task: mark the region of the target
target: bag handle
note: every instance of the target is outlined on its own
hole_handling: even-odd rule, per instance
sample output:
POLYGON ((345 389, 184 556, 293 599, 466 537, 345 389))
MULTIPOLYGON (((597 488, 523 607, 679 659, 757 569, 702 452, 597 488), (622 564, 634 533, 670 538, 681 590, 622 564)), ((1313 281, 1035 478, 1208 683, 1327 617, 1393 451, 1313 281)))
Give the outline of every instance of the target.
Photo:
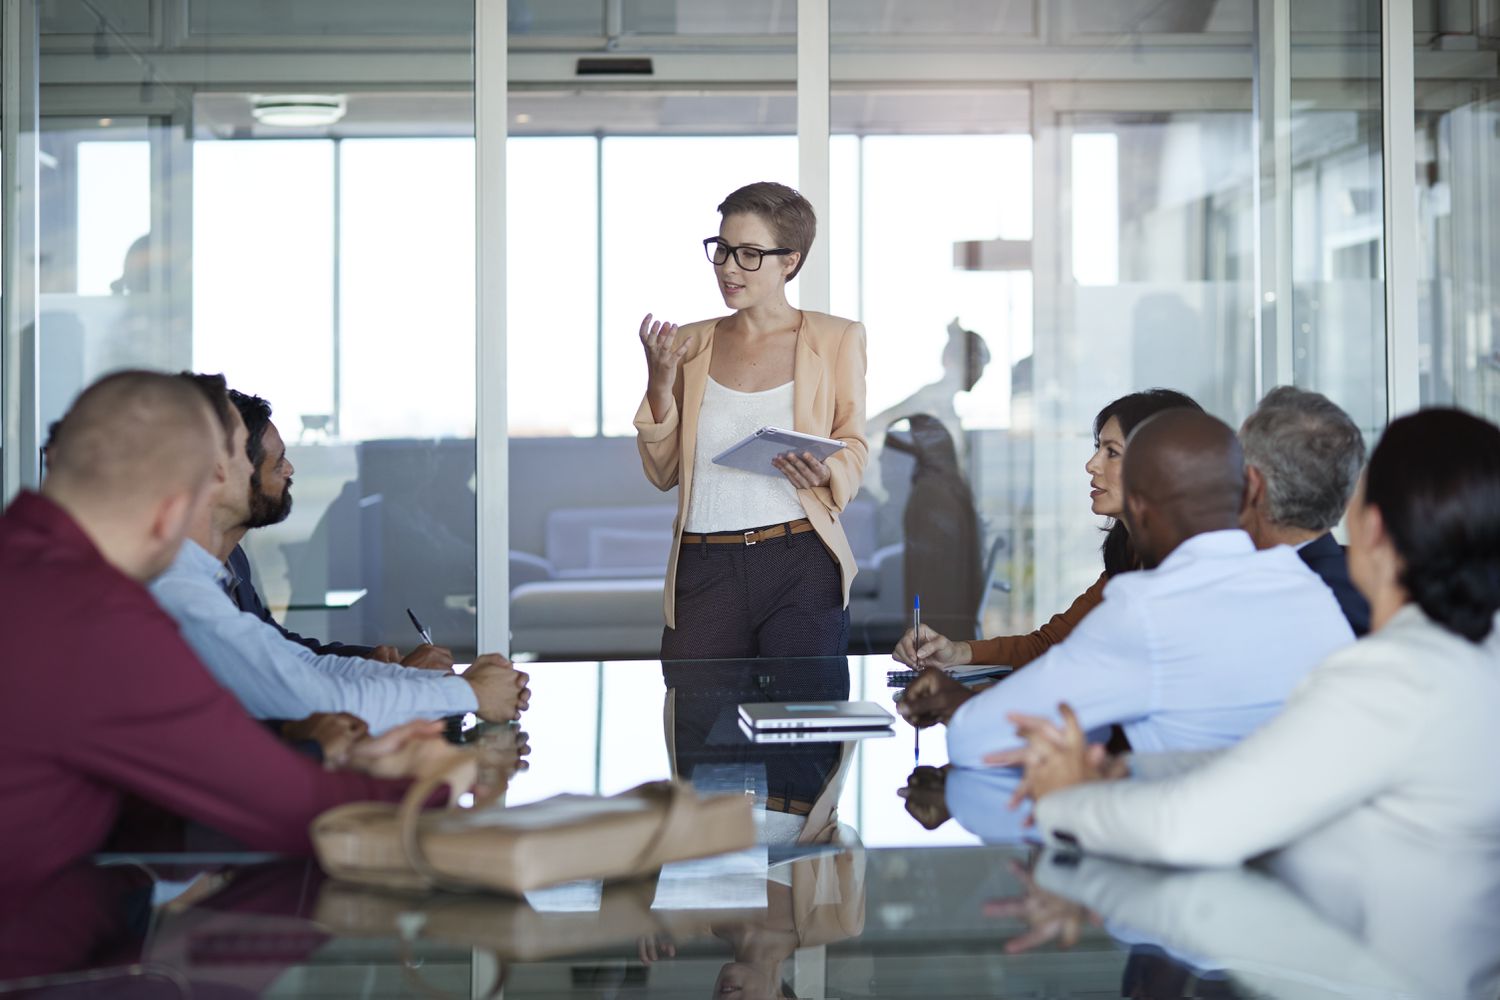
POLYGON ((448 878, 431 864, 422 848, 419 833, 419 822, 426 802, 441 785, 450 784, 454 774, 469 763, 467 758, 460 757, 453 760, 450 764, 416 780, 409 788, 398 809, 397 819, 402 848, 408 862, 414 870, 432 886, 462 892, 474 892, 476 887, 464 882, 448 878))
POLYGON ((677 841, 686 830, 690 828, 695 817, 696 798, 684 783, 673 781, 647 783, 634 790, 644 798, 665 801, 664 816, 652 836, 631 864, 632 874, 642 874, 649 870, 660 868, 662 863, 655 858, 664 845, 677 841))
MULTIPOLYGON (((432 886, 462 892, 475 892, 477 886, 450 878, 432 865, 422 848, 419 832, 420 818, 425 802, 439 786, 448 782, 454 772, 465 764, 459 759, 446 768, 440 769, 414 782, 400 804, 397 816, 402 846, 407 860, 414 870, 432 886)), ((664 816, 650 838, 630 864, 631 876, 660 868, 662 863, 656 857, 665 845, 678 842, 691 828, 696 815, 696 798, 685 784, 677 781, 646 783, 633 790, 643 798, 664 802, 664 816)))

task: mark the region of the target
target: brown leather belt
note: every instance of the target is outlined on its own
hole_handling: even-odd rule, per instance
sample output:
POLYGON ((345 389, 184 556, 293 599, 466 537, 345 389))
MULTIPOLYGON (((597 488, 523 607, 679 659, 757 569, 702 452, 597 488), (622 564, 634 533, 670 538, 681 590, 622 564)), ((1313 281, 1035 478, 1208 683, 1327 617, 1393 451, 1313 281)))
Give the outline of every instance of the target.
POLYGON ((760 542, 782 537, 789 533, 793 535, 813 531, 813 527, 808 519, 804 518, 798 520, 761 529, 732 534, 682 534, 681 539, 682 544, 740 544, 746 546, 752 546, 760 542))
POLYGON ((802 800, 790 799, 780 796, 769 796, 766 803, 767 810, 795 815, 806 816, 811 813, 814 804, 802 800))

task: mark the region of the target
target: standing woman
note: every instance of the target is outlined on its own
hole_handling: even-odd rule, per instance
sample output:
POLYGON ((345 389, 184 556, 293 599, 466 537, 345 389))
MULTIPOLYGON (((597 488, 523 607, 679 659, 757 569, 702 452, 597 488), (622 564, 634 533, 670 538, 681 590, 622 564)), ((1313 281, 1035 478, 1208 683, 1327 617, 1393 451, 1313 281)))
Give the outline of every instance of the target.
POLYGON ((718 234, 703 241, 721 294, 733 314, 684 326, 644 318, 639 332, 649 366, 646 394, 634 422, 646 477, 661 490, 680 487, 665 589, 663 660, 842 655, 848 650, 848 596, 857 565, 837 517, 859 490, 867 454, 865 434, 865 332, 861 323, 791 307, 785 285, 798 273, 814 240, 816 221, 810 202, 785 185, 762 181, 736 190, 717 208, 722 218, 718 234), (710 458, 765 425, 839 439, 847 446, 824 462, 809 453, 783 455, 774 462, 778 475, 762 475, 714 464, 710 458))

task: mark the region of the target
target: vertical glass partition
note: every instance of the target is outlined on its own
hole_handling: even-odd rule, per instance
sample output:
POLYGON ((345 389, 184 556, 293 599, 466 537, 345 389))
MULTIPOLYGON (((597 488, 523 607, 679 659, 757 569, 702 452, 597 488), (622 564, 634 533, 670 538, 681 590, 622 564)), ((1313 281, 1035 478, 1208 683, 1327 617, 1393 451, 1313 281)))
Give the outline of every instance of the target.
POLYGON ((124 365, 224 372, 232 387, 266 398, 294 469, 292 514, 282 523, 249 531, 244 542, 264 602, 292 628, 326 640, 409 649, 420 641, 404 611, 409 607, 431 628, 435 640, 467 658, 475 646, 473 4, 448 0, 421 8, 301 2, 290 16, 278 6, 197 1, 184 5, 107 5, 61 0, 46 6, 42 42, 42 292, 39 355, 43 420, 56 419, 83 384, 124 365), (420 59, 393 40, 421 38, 420 59))
MULTIPOLYGON (((1419 264, 1418 313, 1422 403, 1463 406, 1494 420, 1500 417, 1500 82, 1495 73, 1494 50, 1500 43, 1500 14, 1478 30, 1479 55, 1489 54, 1490 60, 1473 59, 1466 72, 1454 79, 1418 81, 1416 122, 1419 264)), ((1436 49, 1437 41, 1418 46, 1418 55, 1436 49)))
POLYGON ((1379 0, 1358 0, 1323 12, 1293 4, 1290 133, 1291 159, 1291 241, 1293 373, 1296 384, 1323 392, 1341 406, 1372 439, 1386 423, 1384 211, 1379 0))

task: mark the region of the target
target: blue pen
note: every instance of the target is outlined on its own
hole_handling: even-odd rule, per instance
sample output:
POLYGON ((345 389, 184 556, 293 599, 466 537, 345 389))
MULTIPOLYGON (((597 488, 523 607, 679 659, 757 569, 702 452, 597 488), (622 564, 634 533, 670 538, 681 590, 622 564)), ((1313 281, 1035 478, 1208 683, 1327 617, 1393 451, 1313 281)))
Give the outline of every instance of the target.
MULTIPOLYGON (((912 619, 913 639, 913 645, 914 653, 920 644, 920 594, 914 594, 914 599, 912 619)), ((914 724, 914 764, 919 765, 920 761, 920 728, 914 724)))

